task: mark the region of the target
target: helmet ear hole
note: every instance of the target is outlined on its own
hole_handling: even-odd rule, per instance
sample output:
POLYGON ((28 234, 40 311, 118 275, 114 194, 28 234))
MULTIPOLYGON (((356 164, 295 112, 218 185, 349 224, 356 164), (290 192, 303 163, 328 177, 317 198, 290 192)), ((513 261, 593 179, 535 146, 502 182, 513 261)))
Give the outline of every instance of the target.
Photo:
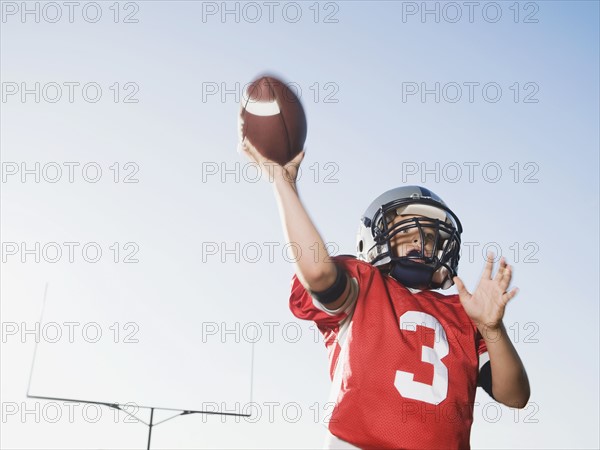
POLYGON ((358 244, 358 251, 361 252, 363 251, 363 240, 361 239, 358 244))

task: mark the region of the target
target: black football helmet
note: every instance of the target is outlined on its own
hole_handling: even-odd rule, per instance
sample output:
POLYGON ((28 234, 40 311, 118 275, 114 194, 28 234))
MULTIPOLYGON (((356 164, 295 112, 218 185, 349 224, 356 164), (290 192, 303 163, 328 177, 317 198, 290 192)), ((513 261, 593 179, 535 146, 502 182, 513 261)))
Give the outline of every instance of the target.
POLYGON ((357 242, 357 257, 378 267, 407 287, 419 289, 446 289, 454 284, 452 278, 457 275, 462 230, 462 226, 458 218, 440 197, 424 187, 416 186, 404 186, 387 191, 375 199, 369 206, 360 220, 357 242), (404 256, 399 257, 392 250, 391 241, 397 234, 411 232, 415 237, 414 229, 418 230, 420 252, 415 249, 404 256), (410 218, 392 224, 396 216, 412 215, 423 216, 410 218), (432 250, 426 250, 427 243, 432 246, 432 250))

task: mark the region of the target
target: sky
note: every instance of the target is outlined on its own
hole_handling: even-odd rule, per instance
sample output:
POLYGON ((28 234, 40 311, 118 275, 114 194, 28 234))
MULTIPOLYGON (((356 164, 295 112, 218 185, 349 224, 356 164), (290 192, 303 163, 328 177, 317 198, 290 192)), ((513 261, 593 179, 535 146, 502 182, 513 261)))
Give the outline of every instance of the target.
MULTIPOLYGON (((599 4, 594 1, 480 2, 288 2, 92 2, 2 2, 0 29, 1 273, 1 444, 3 448, 145 448, 148 428, 123 413, 103 406, 28 398, 25 394, 125 404, 146 423, 150 412, 142 406, 251 414, 243 418, 201 415, 178 417, 153 428, 151 448, 322 448, 330 412, 327 351, 313 324, 296 319, 287 307, 294 264, 282 230, 272 187, 237 150, 237 118, 243 87, 262 73, 276 74, 299 94, 308 117, 306 153, 298 186, 301 199, 333 254, 354 254, 359 217, 378 194, 401 185, 423 185, 441 196, 459 217, 464 228, 459 274, 471 290, 477 285, 487 249, 506 257, 515 269, 513 283, 521 290, 508 306, 504 322, 528 372, 532 388, 530 403, 520 411, 501 406, 478 390, 471 439, 472 448, 598 448, 599 309, 598 304, 599 4)), ((171 417, 176 411, 156 411, 154 421, 171 417)))

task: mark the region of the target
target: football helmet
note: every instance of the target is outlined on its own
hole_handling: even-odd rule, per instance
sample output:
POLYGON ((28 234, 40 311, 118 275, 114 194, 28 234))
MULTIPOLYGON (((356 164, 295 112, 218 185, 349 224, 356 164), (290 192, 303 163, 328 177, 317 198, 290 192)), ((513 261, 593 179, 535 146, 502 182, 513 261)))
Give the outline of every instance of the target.
POLYGON ((440 197, 424 187, 416 186, 402 186, 385 192, 374 200, 361 217, 357 240, 357 258, 378 267, 407 287, 419 289, 446 289, 454 284, 452 278, 457 275, 462 228, 459 219, 440 197), (397 256, 391 242, 397 234, 406 233, 410 237, 412 250, 403 256, 397 256), (404 220, 395 218, 409 215, 422 217, 414 217, 404 220))

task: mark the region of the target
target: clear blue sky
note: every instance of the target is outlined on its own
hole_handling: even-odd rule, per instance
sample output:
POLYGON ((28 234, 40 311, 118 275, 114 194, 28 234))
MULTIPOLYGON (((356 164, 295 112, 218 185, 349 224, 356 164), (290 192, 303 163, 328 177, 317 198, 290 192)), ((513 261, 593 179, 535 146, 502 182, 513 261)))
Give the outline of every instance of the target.
POLYGON ((183 408, 242 409, 250 403, 250 356, 255 339, 252 397, 261 413, 241 422, 187 415, 155 428, 154 448, 321 448, 325 429, 318 422, 329 414, 327 353, 311 324, 297 321, 286 306, 292 272, 271 188, 236 151, 236 120, 242 86, 264 70, 279 74, 300 91, 309 122, 307 153, 298 190, 322 235, 338 253, 353 253, 359 216, 377 194, 401 184, 423 184, 441 196, 459 216, 465 229, 459 274, 473 288, 482 269, 484 248, 497 249, 513 263, 519 294, 508 307, 505 321, 533 384, 530 406, 519 412, 499 406, 479 391, 471 440, 473 448, 598 448, 598 287, 599 11, 597 2, 481 2, 472 12, 465 3, 427 2, 427 9, 440 12, 422 15, 422 2, 281 2, 271 12, 265 3, 227 3, 233 13, 222 15, 222 2, 140 2, 119 4, 118 13, 109 1, 71 11, 63 3, 23 16, 20 2, 3 2, 1 29, 2 283, 2 446, 9 448, 137 448, 145 443, 146 429, 105 408, 94 423, 96 411, 75 407, 71 422, 67 405, 54 408, 25 398, 35 338, 23 333, 38 321, 46 282, 50 283, 44 323, 56 322, 63 337, 53 344, 53 329, 44 326, 32 383, 34 393, 183 408), (69 321, 78 323, 72 343, 66 335, 69 321), (75 242, 72 263, 65 242, 75 242), (97 263, 90 262, 97 247, 103 251, 97 263), (40 242, 40 262, 35 262, 35 244, 40 242), (97 328, 103 335, 92 344, 97 328))

